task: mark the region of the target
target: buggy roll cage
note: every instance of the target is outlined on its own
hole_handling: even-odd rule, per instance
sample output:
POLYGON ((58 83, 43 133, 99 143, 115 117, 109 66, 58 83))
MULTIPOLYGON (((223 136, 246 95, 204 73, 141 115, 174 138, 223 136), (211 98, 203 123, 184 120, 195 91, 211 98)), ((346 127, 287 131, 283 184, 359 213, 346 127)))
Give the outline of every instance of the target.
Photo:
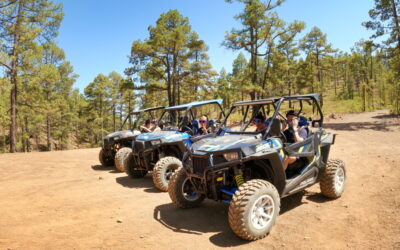
MULTIPOLYGON (((184 117, 188 117, 189 113, 194 121, 195 117, 192 111, 192 108, 198 107, 210 104, 217 104, 221 111, 224 120, 226 117, 225 113, 221 105, 223 101, 222 99, 214 99, 212 100, 200 101, 196 101, 185 104, 178 105, 169 107, 166 107, 158 122, 161 121, 164 116, 167 112, 170 112, 170 114, 174 114, 170 111, 185 111, 184 117)), ((178 128, 182 128, 184 126, 185 120, 186 119, 181 119, 183 120, 179 123, 178 128)), ((177 117, 173 117, 174 121, 177 117)))
POLYGON ((130 112, 124 120, 121 126, 120 125, 120 130, 123 130, 123 128, 128 119, 132 122, 132 116, 135 115, 139 115, 135 120, 131 128, 130 129, 132 130, 136 128, 137 127, 137 123, 140 119, 143 113, 148 112, 150 112, 150 115, 151 119, 156 119, 156 118, 151 111, 163 109, 166 108, 163 106, 156 106, 158 107, 154 107, 143 109, 130 112))
MULTIPOLYGON (((255 132, 243 132, 250 124, 262 107, 265 115, 264 105, 267 105, 268 115, 270 111, 270 105, 272 105, 274 109, 274 113, 270 118, 275 119, 279 114, 283 119, 287 119, 283 114, 279 112, 281 106, 283 102, 287 100, 291 101, 291 100, 300 102, 300 109, 297 115, 299 115, 303 108, 303 100, 310 104, 312 103, 316 107, 320 117, 319 120, 315 120, 312 122, 318 122, 321 128, 323 124, 323 114, 321 109, 318 103, 319 98, 319 94, 313 93, 315 94, 296 95, 292 96, 276 97, 264 99, 254 100, 241 101, 233 103, 228 114, 227 114, 223 123, 222 123, 225 127, 229 117, 236 107, 246 107, 245 111, 243 115, 243 119, 241 122, 241 127, 240 132, 235 133, 247 133, 252 134, 255 132), (249 110, 250 106, 255 107, 252 117, 245 125, 245 119, 249 110)), ((269 123, 264 134, 263 139, 267 137, 271 127, 271 123, 269 123)))

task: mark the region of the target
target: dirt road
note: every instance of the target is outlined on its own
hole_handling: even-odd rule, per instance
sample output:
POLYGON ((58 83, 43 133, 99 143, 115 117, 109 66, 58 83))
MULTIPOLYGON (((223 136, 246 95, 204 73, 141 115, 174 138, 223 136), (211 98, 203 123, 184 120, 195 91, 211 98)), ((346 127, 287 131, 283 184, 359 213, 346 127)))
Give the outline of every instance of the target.
POLYGON ((400 131, 399 120, 387 116, 385 111, 370 113, 348 115, 328 122, 328 129, 338 134, 336 142, 331 151, 331 157, 344 159, 348 176, 346 189, 341 199, 329 200, 319 194, 319 186, 316 185, 297 195, 283 199, 281 213, 270 235, 264 239, 253 242, 244 241, 236 237, 230 230, 227 219, 228 205, 207 200, 200 208, 185 210, 178 209, 173 206, 167 193, 158 192, 153 186, 150 176, 135 181, 124 174, 99 166, 97 155, 100 149, 91 149, 38 153, 0 154, 0 249, 212 249, 223 248, 258 249, 400 249, 400 131))

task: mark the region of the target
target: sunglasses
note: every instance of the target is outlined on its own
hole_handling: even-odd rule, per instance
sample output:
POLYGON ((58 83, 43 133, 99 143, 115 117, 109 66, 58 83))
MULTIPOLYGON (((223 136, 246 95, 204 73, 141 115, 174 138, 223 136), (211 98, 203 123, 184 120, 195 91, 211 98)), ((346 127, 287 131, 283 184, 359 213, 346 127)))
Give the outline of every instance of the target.
POLYGON ((204 120, 201 120, 198 122, 202 123, 206 123, 208 121, 204 120))
POLYGON ((258 119, 254 119, 254 123, 258 123, 262 121, 258 119))

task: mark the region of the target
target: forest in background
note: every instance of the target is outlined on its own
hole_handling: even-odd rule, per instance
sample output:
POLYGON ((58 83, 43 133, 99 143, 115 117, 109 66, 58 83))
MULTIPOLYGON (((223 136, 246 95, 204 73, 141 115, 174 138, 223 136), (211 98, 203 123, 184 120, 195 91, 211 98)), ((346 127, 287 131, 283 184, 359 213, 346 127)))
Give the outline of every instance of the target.
MULTIPOLYGON (((320 93, 323 111, 338 113, 359 112, 388 108, 395 114, 400 114, 400 0, 374 0, 374 8, 369 11, 370 20, 366 20, 361 25, 375 33, 369 40, 356 41, 350 52, 344 52, 334 48, 323 31, 316 27, 301 38, 299 33, 307 26, 303 21, 286 22, 279 17, 275 9, 284 4, 284 0, 235 0, 242 3, 244 9, 234 17, 240 24, 240 28, 227 31, 222 46, 233 51, 241 51, 232 64, 232 71, 215 71, 209 61, 207 45, 191 27, 189 19, 181 15, 177 9, 161 14, 156 23, 148 26, 148 38, 133 41, 131 51, 127 51, 130 67, 125 70, 125 74, 100 72, 81 93, 73 85, 77 77, 63 50, 57 46, 56 37, 64 15, 62 5, 48 0, 1 0, 0 5, 0 66, 3 70, 0 80, 0 152, 14 152, 38 150, 45 151, 101 145, 103 135, 118 129, 129 110, 160 105, 170 106, 197 100, 224 98, 223 107, 228 108, 234 101, 309 93, 320 93)), ((228 7, 234 0, 226 0, 228 7)))

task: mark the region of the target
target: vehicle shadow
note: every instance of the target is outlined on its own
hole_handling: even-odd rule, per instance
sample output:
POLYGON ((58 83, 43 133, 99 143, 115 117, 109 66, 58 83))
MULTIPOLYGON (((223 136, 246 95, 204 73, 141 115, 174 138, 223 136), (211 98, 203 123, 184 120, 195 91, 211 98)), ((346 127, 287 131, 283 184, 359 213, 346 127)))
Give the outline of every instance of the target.
POLYGON ((148 174, 142 178, 132 178, 128 176, 118 177, 116 178, 116 182, 121 185, 128 188, 144 188, 143 192, 144 191, 150 193, 158 193, 163 192, 159 190, 154 186, 151 174, 148 174))
POLYGON ((303 201, 303 198, 306 192, 307 191, 302 191, 297 193, 281 199, 281 203, 280 214, 281 215, 289 211, 302 205, 308 203, 303 201))
POLYGON ((147 175, 146 176, 142 178, 134 179, 128 176, 117 177, 116 180, 116 182, 124 187, 129 188, 145 188, 150 189, 148 188, 153 188, 153 183, 151 177, 152 176, 147 175))
POLYGON ((242 245, 248 242, 240 239, 231 231, 227 218, 228 210, 228 204, 221 203, 210 201, 205 201, 199 208, 181 209, 172 203, 160 205, 155 208, 153 216, 155 220, 167 228, 175 232, 180 233, 202 235, 200 234, 216 232, 216 234, 210 237, 210 241, 214 244, 221 247, 229 247, 242 245))
MULTIPOLYGON (((250 242, 241 239, 234 234, 230 228, 228 220, 228 214, 229 204, 205 200, 201 207, 189 209, 181 209, 171 203, 157 206, 154 210, 154 219, 167 228, 175 232, 190 234, 196 234, 200 235, 206 233, 216 232, 208 239, 215 245, 221 247, 231 247, 243 245, 250 242)), ((281 200, 281 214, 285 213, 307 202, 301 202, 305 192, 300 192, 297 194, 292 195, 281 200)))
POLYGON ((121 173, 121 172, 117 170, 112 166, 109 167, 100 165, 92 165, 91 168, 96 171, 108 171, 110 173, 121 173))
POLYGON ((306 195, 306 199, 313 202, 318 203, 324 203, 329 202, 335 200, 327 197, 326 197, 320 193, 314 192, 308 192, 306 195))

